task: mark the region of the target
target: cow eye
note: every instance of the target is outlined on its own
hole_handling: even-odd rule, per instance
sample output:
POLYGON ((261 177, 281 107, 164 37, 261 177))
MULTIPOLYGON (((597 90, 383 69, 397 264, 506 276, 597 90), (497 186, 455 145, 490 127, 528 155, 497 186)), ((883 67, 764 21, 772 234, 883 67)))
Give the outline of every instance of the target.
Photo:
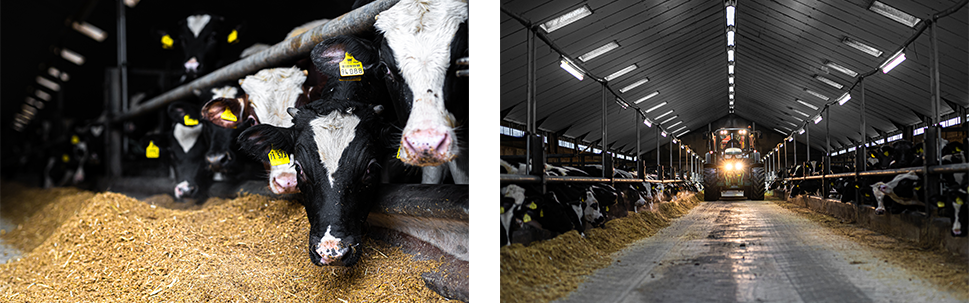
POLYGON ((364 174, 362 178, 362 182, 366 184, 372 183, 375 177, 380 170, 380 166, 375 159, 371 159, 364 174))

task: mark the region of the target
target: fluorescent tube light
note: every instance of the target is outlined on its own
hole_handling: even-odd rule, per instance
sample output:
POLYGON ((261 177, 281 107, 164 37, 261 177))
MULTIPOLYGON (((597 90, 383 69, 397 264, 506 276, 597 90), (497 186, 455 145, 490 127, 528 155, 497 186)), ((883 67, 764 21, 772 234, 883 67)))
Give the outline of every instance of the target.
POLYGON ((585 63, 586 62, 608 52, 617 48, 620 46, 615 40, 597 48, 582 55, 577 58, 585 63))
MULTIPOLYGON (((803 117, 808 117, 809 115, 805 113, 798 110, 792 110, 795 112, 799 114, 805 116, 803 117)), ((810 107, 815 107, 812 105, 807 105, 810 107)), ((800 101, 799 99, 798 101, 800 101)))
POLYGON ((83 65, 85 61, 85 58, 81 55, 77 53, 65 48, 66 49, 61 49, 60 54, 63 58, 74 63, 78 65, 83 65))
POLYGON ((730 100, 728 103, 730 107, 733 107, 735 105, 734 100, 730 100))
POLYGON ((35 96, 46 102, 50 101, 51 95, 41 90, 35 90, 35 96))
POLYGON ((667 133, 665 131, 661 131, 661 135, 664 137, 667 137, 667 133))
POLYGON ((106 32, 86 22, 73 22, 72 25, 73 29, 99 42, 103 42, 107 36, 106 32))
POLYGON ((560 67, 562 68, 571 74, 581 82, 584 78, 584 72, 583 72, 573 65, 568 59, 563 57, 561 61, 560 67))
POLYGON ((55 92, 60 90, 60 85, 43 77, 44 76, 38 76, 37 75, 36 80, 37 83, 42 85, 55 92))
POLYGON ((798 130, 798 134, 804 134, 805 132, 806 131, 802 128, 798 130))
POLYGON ((686 127, 684 124, 683 126, 681 126, 677 129, 670 132, 676 134, 677 133, 682 130, 686 128, 686 127))
POLYGON ((28 97, 25 98, 25 103, 26 103, 38 109, 43 109, 45 105, 44 102, 42 102, 33 98, 28 96, 28 97))
POLYGON ((837 89, 841 89, 845 86, 828 78, 827 78, 820 75, 816 75, 814 78, 817 80, 836 88, 837 89))
POLYGON ((787 127, 783 126, 777 126, 789 132, 792 131, 792 130, 787 127))
POLYGON ((141 1, 139 0, 124 0, 125 5, 131 8, 133 8, 141 1))
POLYGON ((788 137, 788 142, 792 142, 794 139, 792 136, 790 137, 788 137))
POLYGON ((845 74, 851 77, 855 77, 859 74, 858 73, 846 67, 840 65, 833 62, 829 62, 825 65, 830 68, 845 74))
POLYGON ((734 46, 735 44, 735 32, 733 28, 729 28, 727 32, 727 45, 730 46, 734 46))
POLYGON ((735 93, 729 93, 728 96, 728 98, 732 100, 735 99, 735 93))
POLYGON ((631 65, 626 67, 605 77, 605 81, 610 81, 614 79, 624 75, 638 68, 638 65, 634 64, 631 65))
POLYGON ((691 131, 688 129, 682 132, 677 135, 675 135, 681 137, 687 133, 688 133, 691 131))
POLYGON ((734 62, 734 50, 732 49, 728 49, 727 51, 728 57, 728 61, 730 62, 734 62))
POLYGON ((59 79, 63 82, 67 82, 69 79, 69 75, 65 72, 63 72, 58 69, 54 67, 49 67, 48 70, 48 74, 54 78, 59 79))
MULTIPOLYGON (((779 133, 784 133, 784 131, 776 128, 771 128, 774 130, 779 133)), ((778 148, 775 148, 775 152, 777 149, 778 148)))
POLYGON ((728 88, 728 92, 732 93, 736 92, 734 90, 734 85, 730 85, 728 88))
MULTIPOLYGON (((817 110, 818 108, 818 107, 812 104, 811 104, 799 99, 796 99, 796 103, 797 102, 810 108, 813 110, 817 110)), ((807 116, 806 114, 805 116, 807 116)))
POLYGON ((855 40, 846 36, 842 38, 841 42, 847 45, 866 53, 875 57, 880 57, 883 52, 875 48, 857 40, 856 40, 855 40))
POLYGON ((899 64, 906 59, 904 52, 901 50, 880 66, 880 69, 882 69, 883 73, 887 74, 891 70, 899 64))
POLYGON ((665 124, 669 122, 678 117, 678 115, 673 115, 675 116, 672 116, 661 122, 659 123, 661 124, 665 124))
POLYGON ((666 105, 668 103, 664 101, 646 110, 645 113, 649 113, 657 109, 662 106, 666 105))
POLYGON ((726 12, 727 26, 734 26, 735 24, 735 10, 736 10, 735 6, 731 5, 726 7, 726 12))
POLYGON ((642 102, 659 94, 659 91, 656 91, 634 102, 636 104, 638 104, 642 102))
POLYGON ((646 118, 645 117, 643 123, 648 127, 652 127, 652 121, 650 119, 646 118))
POLYGON ((728 78, 728 83, 730 84, 734 84, 734 77, 733 75, 729 75, 728 78))
POLYGON ((663 114, 656 117, 655 120, 658 120, 674 112, 674 110, 669 110, 669 111, 663 114))
POLYGON ((820 114, 813 118, 813 120, 814 124, 818 124, 823 119, 821 115, 820 114))
POLYGON ((624 93, 629 91, 649 81, 649 79, 648 78, 644 78, 624 87, 620 89, 620 93, 624 93))
POLYGON ((913 27, 921 21, 921 19, 904 12, 888 5, 878 1, 874 1, 868 9, 872 11, 889 18, 893 20, 903 24, 909 27, 913 27))
POLYGON ((851 99, 851 97, 850 93, 846 93, 839 97, 839 99, 837 101, 839 105, 843 105, 844 104, 851 99))
POLYGON ((812 95, 825 101, 829 101, 829 97, 819 93, 805 88, 804 91, 812 95))
POLYGON ((729 63, 728 64, 728 74, 732 74, 736 73, 734 71, 735 67, 735 63, 731 62, 729 63))
POLYGON ((629 104, 620 98, 616 98, 616 103, 620 105, 623 109, 627 109, 629 106, 629 104))
POLYGON ((796 124, 795 123, 784 120, 781 120, 784 122, 796 127, 798 125, 796 124))
POLYGON ((548 33, 550 33, 567 25, 579 20, 592 14, 593 13, 588 5, 584 5, 575 10, 571 11, 556 18, 543 23, 540 27, 548 33))

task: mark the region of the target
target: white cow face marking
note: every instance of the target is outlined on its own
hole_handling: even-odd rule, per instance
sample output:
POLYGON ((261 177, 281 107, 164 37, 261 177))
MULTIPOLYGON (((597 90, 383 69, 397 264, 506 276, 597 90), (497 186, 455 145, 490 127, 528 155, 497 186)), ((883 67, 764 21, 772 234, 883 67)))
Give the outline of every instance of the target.
POLYGON ((297 67, 289 68, 274 68, 261 70, 254 75, 250 75, 240 82, 243 89, 248 95, 249 103, 260 122, 279 127, 289 127, 293 125, 291 117, 286 110, 291 107, 295 108, 297 99, 302 92, 302 86, 306 79, 306 75, 297 67))
POLYGON ((204 28, 211 20, 211 16, 207 14, 202 15, 198 15, 190 16, 186 18, 187 26, 196 38, 197 38, 200 33, 204 28))
POLYGON ((329 183, 333 188, 334 174, 337 170, 344 151, 354 139, 357 125, 359 124, 360 118, 350 113, 344 113, 340 111, 332 111, 328 115, 319 117, 311 121, 310 124, 313 136, 321 162, 327 170, 329 183))
POLYGON ((188 153, 195 144, 203 129, 202 124, 194 126, 186 126, 180 123, 176 123, 174 129, 174 136, 177 142, 184 152, 188 153))
POLYGON ((235 99, 238 94, 238 89, 233 86, 225 86, 220 88, 211 88, 211 92, 213 95, 212 99, 221 98, 226 98, 235 99))

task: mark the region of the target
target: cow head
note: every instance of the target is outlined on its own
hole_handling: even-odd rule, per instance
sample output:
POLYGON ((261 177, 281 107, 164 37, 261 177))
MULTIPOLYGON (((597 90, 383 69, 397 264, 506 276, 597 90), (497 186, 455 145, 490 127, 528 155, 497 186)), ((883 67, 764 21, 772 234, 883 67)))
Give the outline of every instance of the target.
POLYGON ((278 157, 282 154, 293 154, 295 159, 285 159, 294 162, 298 176, 298 187, 303 194, 304 204, 310 224, 309 241, 309 253, 311 261, 317 265, 331 265, 350 266, 356 263, 361 253, 360 245, 363 235, 363 226, 373 202, 373 194, 380 168, 377 162, 379 148, 375 143, 379 128, 377 116, 380 110, 363 103, 350 101, 327 100, 311 103, 299 109, 290 109, 293 118, 293 126, 284 128, 263 124, 254 126, 243 132, 239 137, 245 151, 253 156, 261 158, 278 157))
POLYGON ((222 45, 233 44, 239 42, 239 32, 242 26, 228 26, 222 16, 205 13, 198 13, 179 20, 176 30, 158 30, 162 47, 166 49, 180 49, 183 55, 182 63, 183 69, 183 74, 179 82, 188 82, 208 73, 214 70, 222 65, 221 51, 222 45))
POLYGON ((164 135, 149 135, 141 140, 141 149, 138 154, 150 159, 167 159, 174 173, 176 186, 173 191, 174 197, 179 200, 186 198, 203 198, 211 180, 211 175, 205 168, 203 155, 208 146, 204 130, 205 126, 200 121, 198 106, 183 102, 173 102, 167 109, 169 117, 175 122, 171 131, 164 135))
MULTIPOLYGON (((467 55, 467 31, 468 3, 459 1, 443 1, 434 5, 427 5, 419 1, 407 1, 400 2, 378 16, 375 27, 382 36, 379 48, 381 63, 384 68, 384 79, 401 121, 406 121, 399 145, 399 159, 406 164, 418 166, 437 166, 454 159, 458 152, 458 140, 454 130, 457 125, 456 119, 449 108, 453 106, 467 108, 467 94, 456 89, 467 84, 465 79, 456 79, 455 73, 459 68, 454 62, 459 58, 467 55)), ((457 112, 464 114, 466 110, 457 112)))

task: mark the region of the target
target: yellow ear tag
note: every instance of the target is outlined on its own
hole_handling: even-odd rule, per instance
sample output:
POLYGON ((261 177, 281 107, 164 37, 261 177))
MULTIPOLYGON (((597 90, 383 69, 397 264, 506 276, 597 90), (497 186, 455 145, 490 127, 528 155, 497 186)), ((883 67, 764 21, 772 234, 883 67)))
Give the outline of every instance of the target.
POLYGON ((943 202, 942 201, 938 201, 937 203, 937 207, 940 208, 944 208, 945 206, 943 202))
POLYGON ((74 134, 71 138, 71 143, 76 145, 77 144, 79 143, 79 137, 75 135, 74 134))
POLYGON ((860 188, 859 185, 855 185, 855 188, 858 189, 860 188))
POLYGON ((504 214, 505 210, 505 208, 503 207, 501 207, 501 214, 504 214))
POLYGON ((959 205, 963 205, 964 203, 964 202, 961 197, 957 197, 955 201, 956 204, 959 205))
POLYGON ((870 154, 871 157, 874 158, 875 158, 875 155, 874 154, 870 154))
POLYGON ((364 70, 361 62, 357 61, 349 52, 345 52, 345 56, 344 60, 340 62, 340 73, 342 77, 353 76, 359 76, 364 74, 364 70))
POLYGON ((962 150, 958 147, 956 147, 955 150, 957 152, 961 152, 962 150))
POLYGON ((227 40, 229 44, 230 43, 234 43, 237 42, 238 34, 237 30, 232 30, 228 36, 227 40))
POLYGON ((889 156, 889 154, 887 151, 883 153, 885 156, 889 156))
POLYGON ((395 158, 400 159, 401 149, 400 145, 396 154, 395 158))
POLYGON ((913 189, 917 190, 921 190, 921 188, 922 187, 918 186, 913 189))
POLYGON ((609 209, 608 205, 605 209, 606 213, 607 211, 608 213, 609 209))
POLYGON ((523 222, 526 223, 531 221, 532 220, 530 215, 526 214, 523 217, 523 222))
POLYGON ((66 163, 70 161, 70 157, 66 154, 64 154, 63 153, 61 161, 62 160, 65 164, 66 163))
POLYGON ((189 126, 199 125, 197 124, 199 123, 197 119, 191 119, 189 115, 185 115, 183 121, 184 119, 184 125, 189 126))
POLYGON ((537 209, 537 204, 534 202, 532 202, 527 206, 531 209, 537 209))
POLYGON ((154 145, 153 141, 150 141, 149 144, 146 149, 146 158, 158 158, 159 156, 159 148, 155 145, 154 145))
POLYGON ((224 112, 221 115, 221 119, 228 121, 236 122, 237 120, 237 118, 227 107, 224 112))
POLYGON ((172 49, 173 47, 173 40, 170 36, 166 34, 161 38, 161 42, 164 49, 172 49))
POLYGON ((272 166, 276 166, 291 163, 289 158, 288 153, 277 149, 272 149, 268 154, 269 159, 272 166))
POLYGON ((544 217, 544 210, 540 210, 540 217, 544 217))

